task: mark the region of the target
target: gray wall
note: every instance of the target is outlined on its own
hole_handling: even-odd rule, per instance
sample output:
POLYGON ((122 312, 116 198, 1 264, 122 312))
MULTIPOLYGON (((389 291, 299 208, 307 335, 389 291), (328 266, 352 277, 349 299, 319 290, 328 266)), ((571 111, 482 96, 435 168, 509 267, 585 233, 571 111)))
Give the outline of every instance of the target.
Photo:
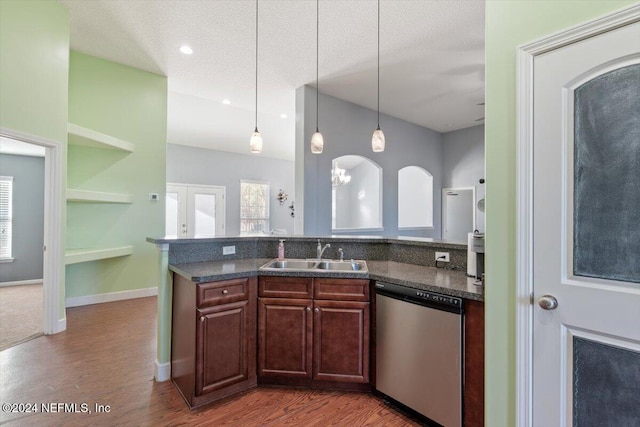
POLYGON ((268 158, 261 156, 240 154, 185 146, 173 144, 167 144, 167 181, 173 183, 226 186, 226 235, 231 236, 240 234, 240 180, 249 180, 262 181, 270 183, 270 229, 286 229, 288 233, 292 234, 294 221, 288 208, 294 198, 294 162, 268 158), (280 188, 290 196, 284 205, 280 205, 276 198, 280 188))
POLYGON ((14 177, 13 186, 13 243, 12 250, 13 262, 0 263, 0 282, 7 282, 43 279, 44 213, 44 158, 4 154, 0 154, 0 175, 14 177))
MULTIPOLYGON (((480 184, 479 180, 485 177, 484 160, 484 125, 464 129, 443 134, 443 161, 444 165, 442 177, 443 188, 460 187, 475 187, 477 201, 485 197, 485 184, 480 184)), ((485 214, 476 208, 476 228, 483 233, 485 229, 485 214)), ((441 197, 441 193, 436 196, 434 184, 434 197, 441 197)))
MULTIPOLYGON (((309 141, 315 129, 316 90, 305 85, 296 91, 296 175, 297 179, 296 200, 303 203, 304 220, 297 222, 297 232, 303 231, 305 235, 331 235, 331 189, 330 172, 333 159, 343 155, 360 155, 370 159, 383 168, 383 232, 355 233, 394 236, 398 235, 398 216, 397 199, 398 171, 403 167, 413 165, 423 167, 433 175, 434 194, 440 194, 442 186, 442 164, 443 152, 442 135, 434 131, 381 113, 380 124, 386 136, 386 150, 380 154, 371 151, 371 136, 376 127, 377 112, 321 93, 319 103, 319 127, 324 137, 324 151, 319 156, 310 152, 309 141)), ((434 197, 434 228, 414 231, 403 231, 402 235, 441 238, 441 197, 434 197)))

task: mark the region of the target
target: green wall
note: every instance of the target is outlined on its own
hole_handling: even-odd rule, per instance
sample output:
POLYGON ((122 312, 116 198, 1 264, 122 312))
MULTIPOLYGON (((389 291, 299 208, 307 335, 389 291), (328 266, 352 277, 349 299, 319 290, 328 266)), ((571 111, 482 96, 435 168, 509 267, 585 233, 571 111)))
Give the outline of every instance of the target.
POLYGON ((69 52, 69 19, 66 9, 53 0, 18 1, 2 0, 0 6, 0 125, 4 127, 48 138, 61 142, 67 140, 67 91, 69 52))
POLYGON ((157 249, 145 241, 146 237, 164 235, 167 96, 167 78, 157 75, 72 51, 70 57, 69 94, 69 122, 136 144, 134 153, 113 150, 68 145, 67 188, 133 194, 133 204, 67 203, 67 248, 108 247, 134 245, 134 253, 130 256, 71 265, 67 266, 66 297, 75 297, 154 287, 158 285, 157 268, 157 249), (149 201, 149 193, 160 193, 159 201, 149 201))
MULTIPOLYGON (((69 53, 69 19, 67 10, 54 0, 38 0, 26 1, 0 0, 0 127, 9 129, 54 140, 62 144, 62 157, 66 157, 68 95, 69 53)), ((60 287, 59 319, 65 319, 64 286, 60 287)), ((60 227, 64 229, 66 208, 63 201, 60 214, 61 222, 60 227)), ((64 266, 61 265, 60 283, 65 283, 64 266)), ((63 232, 60 251, 64 251, 65 244, 63 232)))
POLYGON ((488 0, 486 4, 486 51, 486 122, 485 127, 487 184, 486 241, 487 246, 485 303, 486 311, 486 425, 493 427, 509 427, 515 425, 515 284, 516 262, 515 257, 516 207, 515 203, 516 167, 516 52, 518 46, 633 4, 633 1, 502 1, 488 0))

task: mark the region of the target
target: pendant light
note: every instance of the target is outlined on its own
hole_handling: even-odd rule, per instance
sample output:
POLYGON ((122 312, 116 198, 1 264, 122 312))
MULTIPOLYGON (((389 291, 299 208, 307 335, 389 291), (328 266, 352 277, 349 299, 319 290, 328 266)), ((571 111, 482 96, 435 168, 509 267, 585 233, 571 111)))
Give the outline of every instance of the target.
POLYGON ((256 63, 256 72, 255 95, 255 128, 253 133, 250 139, 250 152, 256 154, 262 153, 262 149, 263 145, 262 136, 258 130, 257 123, 257 113, 258 85, 258 0, 256 0, 256 63))
POLYGON ((324 144, 323 137, 319 130, 318 125, 319 96, 319 81, 318 77, 319 59, 319 0, 316 0, 317 11, 316 12, 317 23, 316 30, 316 98, 316 128, 315 132, 312 136, 311 141, 311 152, 314 154, 318 154, 322 153, 324 144))
POLYGON ((372 146, 372 150, 375 152, 383 152, 385 148, 385 137, 383 132, 380 128, 380 109, 379 105, 380 97, 380 0, 378 0, 378 11, 377 40, 378 47, 377 48, 378 61, 377 72, 377 128, 373 133, 371 142, 372 146))

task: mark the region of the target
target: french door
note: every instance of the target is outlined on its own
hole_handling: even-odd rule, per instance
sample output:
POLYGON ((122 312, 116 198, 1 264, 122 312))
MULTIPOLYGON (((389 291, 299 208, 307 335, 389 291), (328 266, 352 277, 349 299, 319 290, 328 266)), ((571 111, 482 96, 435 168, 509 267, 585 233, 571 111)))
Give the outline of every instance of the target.
POLYGON ((181 184, 168 184, 166 194, 166 226, 165 233, 167 237, 185 238, 190 237, 206 237, 221 236, 225 234, 225 187, 181 184))

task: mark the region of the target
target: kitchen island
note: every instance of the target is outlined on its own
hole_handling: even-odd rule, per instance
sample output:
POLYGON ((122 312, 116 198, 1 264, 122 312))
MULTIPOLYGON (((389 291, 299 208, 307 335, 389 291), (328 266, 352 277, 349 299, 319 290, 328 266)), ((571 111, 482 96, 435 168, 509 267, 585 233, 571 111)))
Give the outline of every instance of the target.
POLYGON ((372 288, 377 281, 396 284, 409 288, 462 298, 465 302, 465 381, 470 387, 465 393, 465 419, 482 419, 483 325, 483 287, 474 279, 466 276, 466 245, 426 239, 359 237, 293 237, 266 236, 262 237, 229 237, 206 239, 147 239, 160 249, 159 271, 166 280, 165 287, 159 290, 158 354, 156 380, 172 378, 171 368, 181 367, 182 373, 178 382, 183 381, 181 392, 190 406, 195 407, 261 383, 336 388, 368 391, 375 388, 375 374, 370 378, 369 363, 375 364, 375 340, 369 340, 375 331, 375 293, 372 288), (286 258, 315 259, 318 240, 331 246, 323 258, 334 259, 343 253, 345 259, 365 260, 369 271, 321 271, 261 270, 260 267, 273 260, 280 238, 286 239, 286 258), (286 347, 300 340, 286 341, 269 330, 267 322, 299 322, 299 332, 307 334, 305 346, 297 350, 292 366, 305 365, 297 374, 292 367, 273 369, 276 364, 259 353, 265 342, 286 347), (336 343, 320 345, 312 332, 321 324, 326 337, 331 335, 334 322, 342 323, 350 331, 347 336, 360 336, 361 340, 348 344, 338 353, 332 353, 336 343), (321 357, 337 365, 341 358, 335 355, 352 355, 341 359, 359 361, 339 375, 325 375, 314 362, 321 357), (205 347, 210 337, 219 336, 223 326, 228 330, 223 341, 234 343, 236 349, 230 352, 219 347, 205 347), (226 377, 217 378, 213 373, 224 365, 236 386, 225 387, 226 377), (171 324, 181 328, 179 346, 173 336, 174 357, 171 357, 171 324), (451 262, 435 265, 435 252, 449 252, 451 262), (234 355, 222 361, 206 358, 204 351, 234 355), (321 286, 338 291, 317 294, 321 286), (292 286, 294 300, 289 299, 286 286, 292 286), (292 309, 303 317, 289 318, 292 309), (233 361, 243 351, 240 366, 233 361), (180 353, 186 341, 190 351, 180 353), (269 294, 270 283, 274 285, 275 293, 269 294), (308 296, 296 293, 304 289, 308 296), (205 382, 207 371, 211 381, 205 382))

